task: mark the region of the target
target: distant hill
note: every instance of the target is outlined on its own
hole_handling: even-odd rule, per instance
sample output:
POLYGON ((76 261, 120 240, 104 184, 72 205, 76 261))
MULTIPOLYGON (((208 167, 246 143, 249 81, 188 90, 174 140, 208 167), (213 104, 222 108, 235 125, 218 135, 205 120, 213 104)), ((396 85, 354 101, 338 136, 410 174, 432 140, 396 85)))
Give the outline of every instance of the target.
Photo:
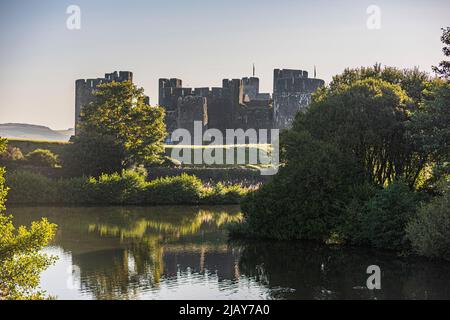
POLYGON ((74 133, 74 129, 62 130, 53 130, 47 127, 43 126, 27 124, 11 123, 4 124, 0 124, 0 137, 3 137, 13 139, 41 140, 52 141, 68 141, 74 133))

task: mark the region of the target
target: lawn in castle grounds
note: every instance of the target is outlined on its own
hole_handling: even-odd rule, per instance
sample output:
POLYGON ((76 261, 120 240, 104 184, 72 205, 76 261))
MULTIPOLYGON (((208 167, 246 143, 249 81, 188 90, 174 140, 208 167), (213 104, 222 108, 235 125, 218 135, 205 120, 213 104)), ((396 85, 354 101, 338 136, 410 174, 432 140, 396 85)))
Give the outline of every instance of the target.
MULTIPOLYGON (((198 167, 242 167, 260 169, 268 166, 264 164, 271 160, 267 158, 271 153, 271 144, 238 144, 236 145, 216 145, 212 146, 188 145, 165 145, 165 156, 172 157, 174 150, 178 155, 181 148, 189 151, 192 164, 188 166, 198 167), (202 148, 203 151, 213 149, 220 150, 223 154, 223 164, 197 164, 193 163, 194 151, 202 148), (226 162, 226 156, 234 147, 234 163, 230 164, 226 162), (237 163, 238 152, 244 152, 245 156, 245 163, 241 164, 237 163), (249 156, 252 152, 253 153, 258 155, 256 163, 249 163, 249 156), (263 157, 258 156, 262 150, 263 157)), ((8 145, 19 148, 24 155, 37 149, 47 149, 60 156, 70 142, 40 141, 34 140, 8 139, 8 145)))
POLYGON ((267 167, 271 162, 270 158, 272 149, 270 144, 238 144, 234 145, 220 145, 208 146, 198 145, 200 146, 192 145, 185 146, 177 145, 165 145, 165 153, 167 157, 176 158, 173 155, 185 156, 182 150, 187 150, 188 154, 188 158, 192 160, 192 166, 217 167, 237 167, 242 166, 257 169, 267 167), (206 151, 214 156, 218 152, 222 153, 222 161, 218 164, 204 164, 206 163, 198 164, 194 163, 194 154, 196 150, 202 150, 202 155, 206 151), (228 163, 226 155, 230 153, 233 153, 233 163, 228 163), (239 153, 243 155, 244 163, 239 163, 238 158, 239 153), (251 155, 255 157, 256 161, 250 161, 251 155))

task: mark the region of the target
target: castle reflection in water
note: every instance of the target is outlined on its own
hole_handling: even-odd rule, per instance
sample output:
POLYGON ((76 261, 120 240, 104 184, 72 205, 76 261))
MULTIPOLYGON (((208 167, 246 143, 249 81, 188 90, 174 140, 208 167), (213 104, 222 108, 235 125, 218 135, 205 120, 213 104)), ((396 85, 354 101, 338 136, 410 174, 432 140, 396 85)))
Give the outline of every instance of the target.
POLYGON ((407 299, 450 299, 450 264, 426 261, 422 259, 399 257, 391 253, 372 250, 325 246, 313 243, 260 241, 230 241, 227 234, 226 225, 243 219, 238 206, 204 208, 195 207, 59 208, 11 208, 10 213, 14 215, 16 223, 28 225, 31 221, 44 217, 59 225, 56 239, 47 252, 59 256, 60 260, 44 274, 41 286, 51 294, 63 299, 407 299), (383 274, 381 291, 370 291, 365 288, 367 267, 374 264, 380 266, 383 274), (71 276, 75 279, 73 288, 66 283, 71 276))

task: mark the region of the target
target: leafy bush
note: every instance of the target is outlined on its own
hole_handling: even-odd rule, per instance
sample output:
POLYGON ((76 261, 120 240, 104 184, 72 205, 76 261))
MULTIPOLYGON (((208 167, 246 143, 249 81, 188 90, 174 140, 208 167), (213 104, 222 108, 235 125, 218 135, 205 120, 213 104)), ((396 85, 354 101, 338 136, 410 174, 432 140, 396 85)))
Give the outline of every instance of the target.
POLYGON ((122 174, 114 173, 109 175, 107 174, 102 174, 98 179, 90 178, 89 181, 89 188, 91 192, 89 199, 89 202, 104 204, 129 204, 138 202, 138 195, 146 188, 145 176, 137 172, 130 170, 124 170, 122 174))
POLYGON ((73 205, 88 204, 94 204, 94 197, 91 184, 93 179, 88 179, 84 177, 79 177, 75 178, 54 180, 54 184, 56 184, 57 196, 52 203, 59 204, 73 205))
POLYGON ((242 203, 246 227, 236 228, 235 232, 247 232, 253 236, 278 239, 345 240, 352 243, 369 245, 382 248, 401 249, 406 248, 405 229, 407 223, 414 215, 419 202, 417 190, 422 190, 436 177, 437 169, 448 163, 448 101, 450 86, 442 81, 432 79, 426 74, 415 69, 403 71, 393 68, 376 67, 345 71, 342 75, 335 76, 329 86, 321 88, 313 95, 312 104, 304 111, 297 114, 291 129, 284 131, 281 136, 280 155, 282 165, 278 174, 258 191, 249 195, 242 203))
POLYGON ((432 258, 442 258, 450 261, 450 193, 448 192, 443 196, 437 197, 428 204, 421 207, 418 211, 417 215, 407 226, 406 231, 407 237, 411 244, 414 251, 420 255, 432 258))
POLYGON ((416 209, 418 205, 419 197, 405 184, 400 182, 396 182, 385 188, 380 190, 362 207, 358 217, 356 219, 359 232, 355 230, 351 242, 359 244, 367 244, 379 248, 398 250, 408 247, 405 230, 407 224, 415 215, 416 209))
POLYGON ((58 159, 56 155, 51 152, 50 150, 42 149, 36 149, 26 155, 26 161, 31 165, 38 167, 48 167, 52 168, 56 167, 58 163, 58 159))
POLYGON ((239 185, 233 186, 227 186, 205 187, 197 177, 184 174, 174 177, 161 178, 147 182, 145 172, 133 170, 125 170, 121 173, 103 174, 98 178, 88 177, 82 177, 66 179, 50 179, 42 175, 25 171, 14 172, 8 175, 8 184, 11 188, 10 202, 16 204, 63 204, 72 205, 89 204, 122 205, 148 204, 152 205, 175 204, 193 204, 206 203, 210 204, 239 203, 241 198, 249 191, 239 185))
POLYGON ((22 160, 25 158, 24 157, 20 149, 16 147, 8 145, 4 151, 0 153, 0 161, 15 161, 22 160))
POLYGON ((294 239, 327 240, 335 231, 338 219, 343 213, 346 204, 352 196, 352 185, 360 185, 364 174, 359 171, 352 158, 341 152, 332 145, 314 139, 306 132, 299 133, 291 132, 290 144, 295 145, 296 153, 290 153, 289 164, 281 168, 277 176, 255 193, 251 193, 242 203, 242 208, 248 229, 262 237, 280 239, 294 239))
POLYGON ((185 174, 182 175, 175 177, 160 178, 149 182, 146 188, 144 202, 150 204, 198 204, 203 194, 203 184, 199 178, 185 174))
POLYGON ((78 134, 77 139, 73 144, 69 144, 62 155, 62 164, 66 175, 71 176, 90 176, 97 177, 104 173, 110 174, 116 172, 120 172, 123 166, 122 161, 123 156, 123 151, 118 144, 114 137, 100 135, 100 134, 91 133, 86 137, 84 131, 78 134))
POLYGON ((239 203, 242 198, 249 192, 249 188, 244 188, 239 185, 234 185, 226 186, 219 182, 215 185, 209 188, 206 188, 204 194, 204 199, 201 201, 206 203, 223 204, 234 204, 239 203))
POLYGON ((9 198, 9 202, 16 204, 44 204, 55 203, 58 198, 58 192, 57 183, 53 180, 42 175, 26 171, 17 171, 7 174, 7 184, 10 189, 9 198))
MULTIPOLYGON (((0 167, 0 267, 0 300, 23 300, 27 299, 40 300, 46 298, 46 294, 39 289, 40 274, 54 262, 54 258, 40 252, 50 241, 54 237, 56 229, 56 225, 49 223, 45 218, 38 222, 33 222, 29 228, 23 226, 16 228, 13 224, 11 216, 7 215, 5 205, 6 197, 8 189, 5 186, 4 169, 0 167)), ((0 138, 0 153, 5 150, 5 140, 0 138)))

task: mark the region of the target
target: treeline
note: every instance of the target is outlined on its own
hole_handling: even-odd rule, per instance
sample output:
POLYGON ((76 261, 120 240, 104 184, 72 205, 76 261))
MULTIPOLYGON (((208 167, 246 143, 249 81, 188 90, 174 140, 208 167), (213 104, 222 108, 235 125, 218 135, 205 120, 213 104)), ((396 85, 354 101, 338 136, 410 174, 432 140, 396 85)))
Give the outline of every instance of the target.
POLYGON ((306 239, 400 250, 411 250, 426 256, 450 259, 450 208, 449 204, 450 150, 450 83, 444 79, 432 78, 416 69, 406 70, 377 65, 373 67, 345 70, 343 74, 334 77, 330 84, 316 93, 308 110, 298 114, 292 128, 282 134, 281 143, 283 165, 278 175, 269 183, 247 197, 242 204, 245 220, 244 224, 233 228, 234 235, 278 239, 306 239))

